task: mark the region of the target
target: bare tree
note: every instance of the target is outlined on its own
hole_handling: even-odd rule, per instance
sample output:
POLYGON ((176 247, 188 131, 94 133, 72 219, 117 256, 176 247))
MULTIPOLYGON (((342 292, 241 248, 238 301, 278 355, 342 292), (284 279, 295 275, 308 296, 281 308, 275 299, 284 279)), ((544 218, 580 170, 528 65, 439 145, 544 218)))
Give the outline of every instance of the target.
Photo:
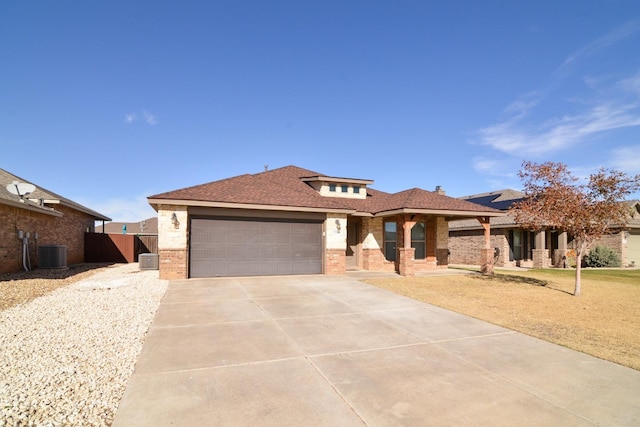
POLYGON ((518 175, 523 182, 525 198, 511 208, 517 222, 527 229, 536 230, 551 228, 566 232, 574 238, 576 257, 575 296, 579 296, 581 291, 581 266, 582 258, 596 240, 604 235, 614 232, 625 224, 629 214, 628 206, 624 201, 626 197, 640 189, 640 174, 632 177, 621 172, 602 168, 596 173, 590 176, 587 184, 579 184, 578 179, 571 174, 566 165, 561 163, 547 162, 540 164, 525 161, 518 175))

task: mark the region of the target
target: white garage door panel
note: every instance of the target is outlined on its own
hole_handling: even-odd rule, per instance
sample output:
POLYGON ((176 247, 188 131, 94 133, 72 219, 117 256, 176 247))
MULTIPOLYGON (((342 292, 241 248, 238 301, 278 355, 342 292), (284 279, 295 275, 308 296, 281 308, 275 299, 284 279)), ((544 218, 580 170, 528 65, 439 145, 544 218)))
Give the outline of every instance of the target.
POLYGON ((322 222, 252 219, 230 219, 194 218, 191 223, 190 277, 244 276, 259 275, 317 274, 322 272, 322 222))

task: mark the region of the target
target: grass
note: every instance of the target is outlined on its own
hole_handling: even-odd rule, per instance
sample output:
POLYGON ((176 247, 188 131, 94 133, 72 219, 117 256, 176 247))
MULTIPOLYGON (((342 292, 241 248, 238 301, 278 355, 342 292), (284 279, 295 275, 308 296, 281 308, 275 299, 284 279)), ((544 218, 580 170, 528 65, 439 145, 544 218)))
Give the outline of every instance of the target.
POLYGON ((474 274, 465 275, 368 279, 367 283, 422 301, 486 321, 626 366, 640 370, 640 325, 638 321, 640 313, 640 270, 585 269, 582 273, 582 296, 573 297, 575 274, 573 270, 544 269, 519 272, 499 272, 493 276, 474 274))

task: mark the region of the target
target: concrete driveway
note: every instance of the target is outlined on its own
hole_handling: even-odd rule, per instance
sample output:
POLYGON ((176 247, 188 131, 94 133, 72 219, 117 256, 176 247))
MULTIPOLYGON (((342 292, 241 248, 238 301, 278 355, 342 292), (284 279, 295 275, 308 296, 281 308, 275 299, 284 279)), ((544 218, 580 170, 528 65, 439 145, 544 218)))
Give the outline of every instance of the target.
POLYGON ((154 320, 116 416, 114 426, 449 426, 472 425, 499 426, 640 426, 640 371, 629 369, 508 330, 363 284, 351 276, 297 276, 248 278, 198 279, 171 282, 154 320))

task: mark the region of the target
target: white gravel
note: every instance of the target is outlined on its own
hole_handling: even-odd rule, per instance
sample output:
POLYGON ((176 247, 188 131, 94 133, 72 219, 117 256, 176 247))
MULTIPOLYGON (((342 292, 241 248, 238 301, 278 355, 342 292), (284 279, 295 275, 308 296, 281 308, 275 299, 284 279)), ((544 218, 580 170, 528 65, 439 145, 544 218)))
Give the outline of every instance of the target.
POLYGON ((140 271, 137 264, 126 264, 111 267, 85 279, 24 304, 0 312, 0 427, 17 426, 110 426, 153 317, 169 282, 158 279, 158 271, 140 271))

